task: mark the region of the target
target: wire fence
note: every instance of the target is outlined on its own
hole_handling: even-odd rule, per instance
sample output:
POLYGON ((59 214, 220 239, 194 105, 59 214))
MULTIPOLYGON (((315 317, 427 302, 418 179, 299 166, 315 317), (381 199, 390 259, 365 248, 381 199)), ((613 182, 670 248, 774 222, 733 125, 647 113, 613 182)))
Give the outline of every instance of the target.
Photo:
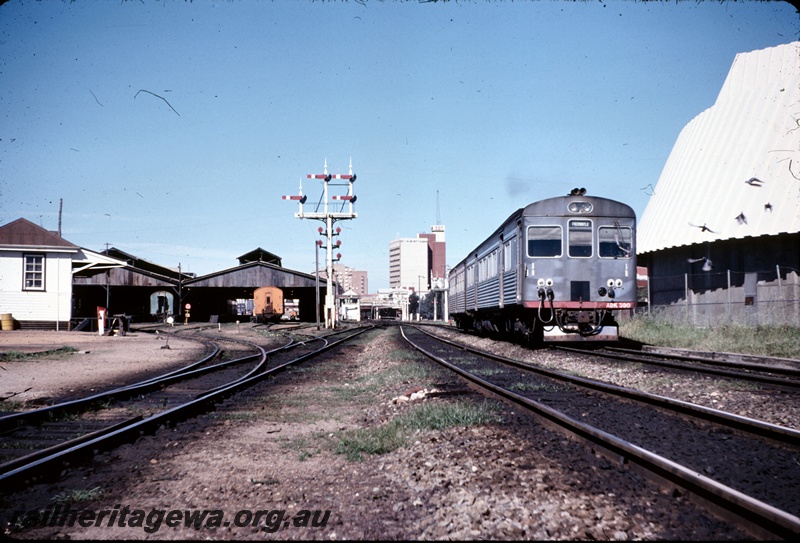
POLYGON ((703 327, 712 327, 722 325, 763 326, 791 326, 800 327, 800 283, 798 279, 798 270, 775 265, 775 269, 749 272, 738 272, 729 270, 720 272, 708 272, 648 278, 644 286, 639 289, 639 302, 636 312, 673 323, 703 327))

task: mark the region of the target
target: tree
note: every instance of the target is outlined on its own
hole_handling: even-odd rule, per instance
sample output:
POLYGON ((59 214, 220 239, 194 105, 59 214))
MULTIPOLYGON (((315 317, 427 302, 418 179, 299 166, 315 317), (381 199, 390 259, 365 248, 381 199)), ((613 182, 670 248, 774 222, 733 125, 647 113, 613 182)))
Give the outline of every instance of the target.
POLYGON ((422 298, 420 305, 420 310, 419 310, 421 318, 432 320, 434 319, 434 298, 435 294, 434 291, 430 291, 422 298))
POLYGON ((409 314, 417 313, 419 305, 419 297, 417 293, 413 292, 409 295, 408 302, 409 300, 409 309, 408 307, 409 314))

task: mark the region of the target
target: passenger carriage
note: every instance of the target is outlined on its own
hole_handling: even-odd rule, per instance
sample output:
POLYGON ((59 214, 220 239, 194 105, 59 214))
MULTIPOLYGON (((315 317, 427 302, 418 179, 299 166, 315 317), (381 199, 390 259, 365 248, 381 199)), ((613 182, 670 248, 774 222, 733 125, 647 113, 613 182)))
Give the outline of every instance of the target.
POLYGON ((636 301, 635 213, 628 205, 609 199, 586 195, 584 189, 576 189, 569 195, 535 202, 513 213, 482 243, 452 269, 449 278, 449 298, 450 316, 460 328, 521 335, 529 339, 551 341, 568 340, 615 340, 619 337, 614 311, 634 308, 636 301))

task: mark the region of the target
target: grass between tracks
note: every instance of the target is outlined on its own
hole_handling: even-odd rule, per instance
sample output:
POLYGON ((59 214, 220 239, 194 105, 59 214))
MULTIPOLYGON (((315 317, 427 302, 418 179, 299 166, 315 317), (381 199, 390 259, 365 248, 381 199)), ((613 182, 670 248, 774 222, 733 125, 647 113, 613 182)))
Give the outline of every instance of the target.
POLYGON ((652 317, 638 316, 634 319, 627 320, 620 322, 620 334, 624 338, 656 346, 722 352, 730 352, 757 355, 800 359, 800 328, 785 326, 760 326, 722 325, 712 328, 698 328, 688 325, 675 324, 652 317))
MULTIPOLYGON (((323 382, 318 385, 299 388, 292 398, 274 399, 274 407, 260 415, 287 421, 310 423, 324 419, 343 420, 353 413, 363 413, 365 409, 378 404, 386 404, 390 399, 412 387, 434 388, 436 382, 441 382, 445 374, 427 359, 398 345, 397 349, 388 347, 382 354, 385 363, 381 370, 365 372, 346 381, 323 382), (321 403, 326 409, 319 410, 321 403)), ((457 426, 462 427, 484 424, 499 419, 497 403, 492 401, 477 402, 465 400, 434 398, 405 406, 398 415, 377 419, 367 428, 344 427, 336 432, 313 432, 282 443, 284 449, 297 451, 301 461, 326 451, 340 454, 353 461, 363 460, 367 455, 386 454, 411 443, 416 432, 457 426)), ((330 361, 320 365, 314 364, 291 371, 307 374, 328 371, 340 362, 330 361)), ((394 340, 387 335, 397 332, 383 331, 381 336, 369 335, 357 343, 381 342, 388 345, 394 340)), ((364 356, 377 356, 373 353, 364 356)))
POLYGON ((346 455, 349 460, 361 460, 364 454, 384 454, 406 445, 415 430, 435 430, 456 426, 463 427, 484 424, 496 419, 496 407, 487 402, 479 404, 459 401, 452 403, 422 404, 411 411, 397 417, 379 427, 339 432, 336 453, 346 455))

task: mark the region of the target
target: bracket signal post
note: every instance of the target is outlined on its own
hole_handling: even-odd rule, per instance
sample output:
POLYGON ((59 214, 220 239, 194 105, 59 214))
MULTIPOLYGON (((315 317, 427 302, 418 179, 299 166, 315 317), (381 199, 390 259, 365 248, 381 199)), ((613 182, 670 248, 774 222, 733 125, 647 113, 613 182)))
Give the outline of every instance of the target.
MULTIPOLYGON (((320 220, 325 223, 325 228, 319 227, 319 233, 327 238, 326 257, 327 286, 325 300, 325 328, 335 328, 336 317, 335 296, 333 285, 333 262, 340 259, 341 255, 337 253, 337 258, 333 259, 333 248, 341 246, 341 241, 333 243, 332 238, 339 235, 341 229, 337 228, 334 233, 333 228, 334 223, 341 220, 347 220, 357 218, 357 214, 353 210, 353 206, 356 201, 356 197, 353 193, 353 184, 357 177, 352 171, 352 160, 349 165, 349 174, 328 174, 327 160, 325 162, 323 174, 308 174, 307 179, 318 179, 323 181, 323 211, 305 212, 303 206, 307 199, 307 195, 303 195, 301 182, 298 196, 283 196, 283 199, 298 201, 299 211, 295 214, 295 218, 320 220), (343 195, 330 195, 329 185, 347 187, 347 192, 343 195), (330 211, 329 200, 342 202, 340 211, 330 211), (341 180, 345 182, 332 183, 333 180, 341 180), (343 210, 347 203, 347 211, 343 210)), ((318 240, 317 246, 322 248, 322 241, 318 240)))

